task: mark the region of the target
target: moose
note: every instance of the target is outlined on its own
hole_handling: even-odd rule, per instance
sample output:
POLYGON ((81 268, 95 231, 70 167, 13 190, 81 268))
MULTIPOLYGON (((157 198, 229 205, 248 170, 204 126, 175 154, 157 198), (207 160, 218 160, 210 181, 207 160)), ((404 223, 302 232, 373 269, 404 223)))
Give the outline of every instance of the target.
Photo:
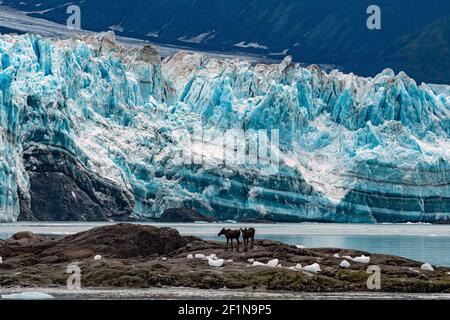
POLYGON ((237 244, 237 250, 235 251, 239 252, 239 249, 240 243, 239 239, 241 235, 241 230, 235 230, 227 229, 223 228, 218 235, 219 237, 223 235, 225 235, 225 236, 227 240, 227 244, 226 251, 228 251, 229 245, 230 240, 231 242, 231 251, 233 251, 233 240, 236 240, 237 244))
POLYGON ((247 251, 248 249, 249 242, 251 239, 251 244, 250 249, 254 249, 254 243, 255 233, 255 229, 253 228, 247 228, 243 229, 241 228, 240 230, 242 234, 243 238, 244 246, 244 251, 247 251))

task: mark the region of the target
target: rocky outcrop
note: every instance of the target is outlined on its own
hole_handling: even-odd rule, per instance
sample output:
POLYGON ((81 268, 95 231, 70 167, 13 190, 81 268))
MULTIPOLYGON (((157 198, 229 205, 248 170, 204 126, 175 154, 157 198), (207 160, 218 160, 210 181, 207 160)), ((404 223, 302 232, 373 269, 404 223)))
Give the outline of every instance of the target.
POLYGON ((148 258, 171 253, 179 249, 187 244, 187 240, 179 234, 176 230, 167 228, 158 228, 150 226, 144 226, 129 224, 119 224, 115 225, 92 229, 88 231, 73 235, 61 238, 52 238, 39 236, 28 233, 15 234, 11 239, 0 242, 0 248, 1 256, 5 258, 10 258, 24 255, 30 258, 38 260, 46 260, 50 258, 56 262, 68 262, 78 259, 85 259, 99 255, 108 258, 126 259, 137 258, 148 258))
POLYGON ((0 242, 0 256, 4 257, 0 268, 0 287, 46 287, 65 286, 70 274, 66 273, 68 265, 76 264, 81 270, 83 288, 146 288, 166 286, 212 289, 284 290, 302 292, 343 292, 368 291, 366 279, 373 274, 367 272, 368 264, 352 258, 364 256, 381 269, 381 291, 419 293, 450 292, 449 268, 433 266, 434 271, 421 269, 422 263, 399 257, 342 249, 302 249, 275 241, 256 239, 254 250, 238 253, 225 250, 225 244, 191 237, 181 237, 177 231, 171 229, 127 224, 119 224, 99 228, 62 238, 52 238, 25 233, 17 234, 10 239, 0 242), (209 255, 212 260, 215 256, 225 261, 223 267, 212 267, 204 257, 209 255), (312 273, 307 266, 319 264, 321 271, 312 273), (342 267, 344 259, 350 263, 342 267))

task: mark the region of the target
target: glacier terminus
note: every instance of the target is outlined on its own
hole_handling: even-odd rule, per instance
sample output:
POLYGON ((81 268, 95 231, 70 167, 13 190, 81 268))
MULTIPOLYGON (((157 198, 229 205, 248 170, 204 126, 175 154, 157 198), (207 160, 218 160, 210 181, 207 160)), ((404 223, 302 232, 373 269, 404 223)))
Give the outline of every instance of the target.
POLYGON ((130 48, 117 44, 113 32, 107 32, 94 37, 83 36, 62 40, 32 35, 0 35, 0 221, 115 221, 156 219, 168 208, 188 207, 221 220, 261 220, 292 222, 382 223, 387 222, 450 222, 450 86, 417 83, 403 72, 386 69, 372 79, 333 70, 328 74, 314 65, 304 68, 287 57, 279 64, 256 64, 241 58, 221 58, 199 53, 180 52, 162 59, 154 47, 130 48), (267 154, 276 158, 276 168, 258 163, 232 163, 220 144, 229 131, 246 132, 246 140, 261 143, 261 132, 267 133, 267 154), (179 161, 181 153, 202 161, 179 161), (195 140, 195 132, 202 132, 202 141, 195 140))

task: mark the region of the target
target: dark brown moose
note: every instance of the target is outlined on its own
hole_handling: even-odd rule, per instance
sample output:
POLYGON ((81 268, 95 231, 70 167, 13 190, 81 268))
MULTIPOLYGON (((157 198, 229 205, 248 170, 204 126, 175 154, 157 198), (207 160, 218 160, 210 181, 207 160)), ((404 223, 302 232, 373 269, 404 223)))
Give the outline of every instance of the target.
POLYGON ((219 237, 223 235, 225 235, 225 236, 227 240, 227 245, 226 249, 227 251, 229 247, 229 243, 231 240, 231 251, 233 251, 233 240, 236 240, 237 243, 236 250, 238 253, 239 251, 240 242, 239 239, 241 235, 241 231, 239 230, 235 230, 227 229, 223 228, 218 235, 219 237))
POLYGON ((251 244, 250 249, 254 249, 255 230, 254 228, 248 228, 242 229, 241 227, 241 232, 243 237, 244 247, 244 251, 247 251, 248 249, 249 242, 251 239, 251 244))

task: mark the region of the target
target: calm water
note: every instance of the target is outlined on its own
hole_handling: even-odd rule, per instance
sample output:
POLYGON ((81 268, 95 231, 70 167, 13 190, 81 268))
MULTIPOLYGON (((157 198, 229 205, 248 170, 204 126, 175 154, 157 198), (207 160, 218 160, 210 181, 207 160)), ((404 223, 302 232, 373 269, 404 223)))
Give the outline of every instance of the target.
POLYGON ((49 294, 57 300, 338 300, 431 300, 450 300, 450 294, 411 294, 389 293, 372 293, 368 292, 354 293, 314 293, 292 292, 261 291, 247 290, 230 290, 226 289, 214 290, 209 290, 185 288, 162 288, 140 289, 116 289, 112 290, 102 289, 83 289, 79 291, 71 291, 61 288, 35 288, 31 289, 17 288, 8 289, 0 288, 0 301, 8 295, 27 292, 37 292, 49 294))
MULTIPOLYGON (((277 240, 290 244, 301 245, 311 248, 328 247, 354 249, 375 253, 396 255, 440 266, 450 266, 450 225, 400 224, 401 225, 356 225, 334 224, 259 224, 255 225, 245 225, 254 227, 257 231, 257 238, 277 240)), ((72 234, 103 225, 105 223, 18 223, 14 224, 0 224, 0 239, 4 239, 19 231, 30 231, 41 234, 72 234)), ((238 224, 163 224, 153 223, 150 225, 172 227, 180 231, 182 235, 193 235, 209 240, 219 240, 217 233, 223 227, 236 229, 245 226, 238 224)))

